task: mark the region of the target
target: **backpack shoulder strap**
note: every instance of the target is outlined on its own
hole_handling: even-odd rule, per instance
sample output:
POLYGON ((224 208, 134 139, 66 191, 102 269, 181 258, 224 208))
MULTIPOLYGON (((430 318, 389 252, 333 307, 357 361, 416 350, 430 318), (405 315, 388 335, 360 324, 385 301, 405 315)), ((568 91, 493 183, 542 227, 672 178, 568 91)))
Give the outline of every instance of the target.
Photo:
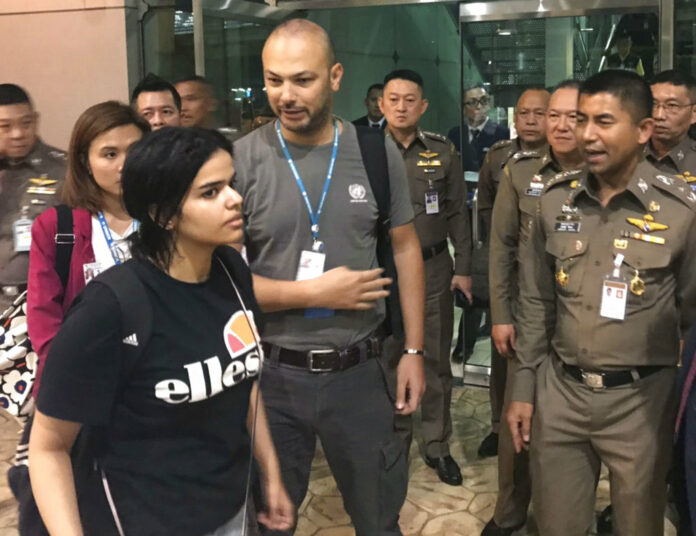
POLYGON ((55 269, 61 281, 63 288, 66 288, 69 277, 72 253, 75 241, 75 237, 73 223, 73 213, 71 208, 64 204, 60 204, 55 206, 57 214, 57 229, 55 237, 56 250, 55 263, 55 269))
POLYGON ((374 195, 378 206, 380 223, 388 228, 391 215, 391 208, 389 175, 384 132, 379 129, 361 126, 356 126, 357 137, 364 166, 374 195))
POLYGON ((126 356, 127 375, 131 372, 135 366, 152 333, 153 317, 152 308, 148 298, 147 290, 134 269, 131 261, 120 266, 107 270, 99 275, 98 280, 109 287, 114 293, 120 305, 121 313, 123 344, 122 348, 126 356))

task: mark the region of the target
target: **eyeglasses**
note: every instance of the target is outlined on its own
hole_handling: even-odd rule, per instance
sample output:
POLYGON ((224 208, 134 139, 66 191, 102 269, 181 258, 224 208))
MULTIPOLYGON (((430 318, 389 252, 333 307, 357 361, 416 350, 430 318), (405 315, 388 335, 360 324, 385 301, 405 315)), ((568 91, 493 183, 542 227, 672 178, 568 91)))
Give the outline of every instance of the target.
POLYGON ((662 103, 664 102, 653 101, 653 113, 661 108, 668 114, 677 114, 683 108, 689 107, 694 105, 696 103, 681 104, 674 102, 662 103))
POLYGON ((474 108, 481 107, 485 107, 489 104, 490 100, 488 97, 482 97, 478 99, 471 99, 464 102, 465 105, 474 108))

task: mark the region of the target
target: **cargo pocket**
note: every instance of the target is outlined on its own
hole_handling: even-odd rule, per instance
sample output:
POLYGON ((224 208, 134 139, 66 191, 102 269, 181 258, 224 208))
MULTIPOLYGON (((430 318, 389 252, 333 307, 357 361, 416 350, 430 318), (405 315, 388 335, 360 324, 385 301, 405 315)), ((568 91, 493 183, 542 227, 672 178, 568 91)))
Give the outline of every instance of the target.
POLYGON ((555 275, 557 292, 564 296, 577 296, 580 291, 581 285, 586 267, 586 254, 588 242, 587 236, 578 233, 562 232, 555 232, 548 237, 546 244, 546 252, 555 259, 555 275))
POLYGON ((669 287, 674 276, 669 268, 671 253, 667 245, 657 245, 631 240, 627 249, 623 251, 624 257, 622 273, 631 291, 628 295, 627 308, 636 311, 653 308, 660 297, 659 290, 669 287))
POLYGON ((381 447, 380 474, 379 506, 380 516, 379 526, 381 530, 380 534, 400 534, 398 526, 399 513, 405 501, 408 485, 408 467, 404 440, 395 434, 381 447))

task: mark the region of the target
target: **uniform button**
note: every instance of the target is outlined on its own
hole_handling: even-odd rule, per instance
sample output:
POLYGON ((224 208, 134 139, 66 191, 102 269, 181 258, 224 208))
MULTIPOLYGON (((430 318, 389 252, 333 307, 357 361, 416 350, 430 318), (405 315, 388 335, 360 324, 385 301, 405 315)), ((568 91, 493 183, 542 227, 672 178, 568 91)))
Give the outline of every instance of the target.
POLYGON ((586 355, 587 355, 588 351, 588 350, 583 348, 582 350, 581 348, 581 354, 586 355))
POLYGON ((591 311, 592 310, 592 306, 590 305, 586 305, 586 309, 587 311, 591 311))
POLYGON ((601 264, 602 263, 598 260, 595 260, 594 265, 596 266, 600 266, 601 264))

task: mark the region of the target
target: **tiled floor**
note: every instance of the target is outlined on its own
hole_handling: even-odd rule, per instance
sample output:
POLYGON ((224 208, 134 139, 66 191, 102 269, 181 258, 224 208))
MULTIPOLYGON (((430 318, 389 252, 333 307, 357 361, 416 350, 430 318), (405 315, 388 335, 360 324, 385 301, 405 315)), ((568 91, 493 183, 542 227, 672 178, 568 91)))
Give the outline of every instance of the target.
MULTIPOLYGON (((489 430, 490 410, 487 390, 467 388, 454 388, 452 411, 454 432, 451 447, 452 455, 461 463, 464 480, 463 486, 454 487, 443 484, 437 479, 434 471, 425 465, 414 441, 411 451, 410 482, 407 500, 402 510, 401 525, 404 536, 478 536, 484 525, 492 516, 497 490, 497 467, 495 458, 479 460, 476 453, 479 443, 489 430)), ((326 461, 319 450, 314 462, 309 493, 302 507, 296 536, 350 536, 354 535, 326 461)), ((14 419, 0 410, 0 471, 5 475, 14 455, 14 448, 18 438, 19 426, 14 419)), ((0 536, 18 536, 16 505, 4 478, 0 478, 0 536)), ((598 511, 608 503, 608 483, 605 477, 600 481, 597 505, 598 511)), ((521 529, 515 536, 537 536, 532 518, 526 531, 521 529)), ((666 536, 674 536, 674 531, 669 524, 666 536)))

